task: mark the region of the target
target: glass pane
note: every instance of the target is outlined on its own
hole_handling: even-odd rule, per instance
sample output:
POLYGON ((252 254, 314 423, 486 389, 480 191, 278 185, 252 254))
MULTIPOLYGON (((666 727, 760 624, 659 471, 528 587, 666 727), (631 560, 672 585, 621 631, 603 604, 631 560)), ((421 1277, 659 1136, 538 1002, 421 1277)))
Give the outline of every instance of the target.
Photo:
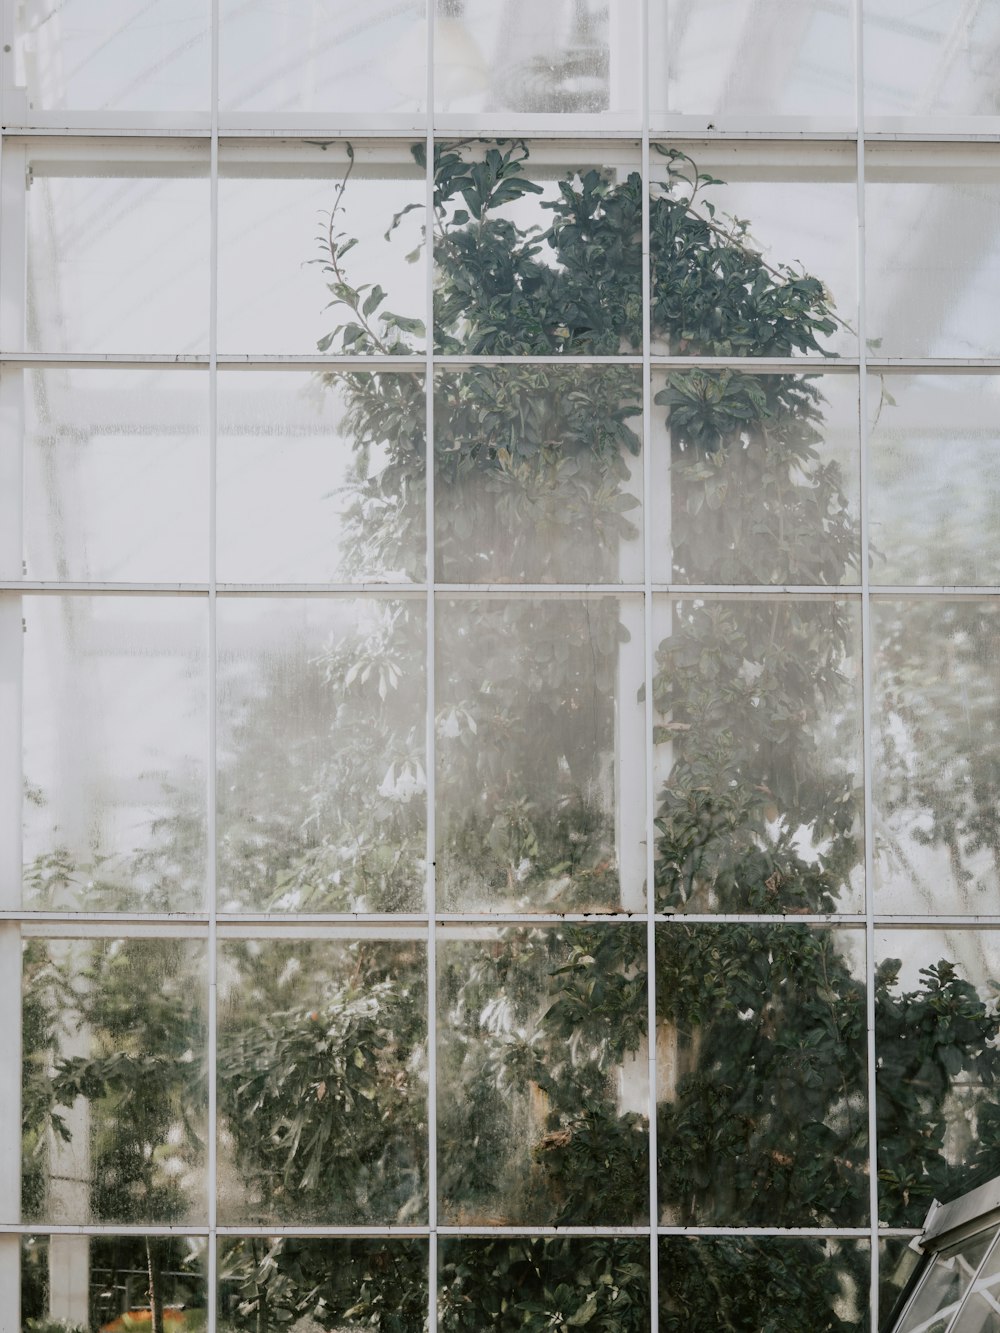
POLYGON ((446 113, 509 112, 534 114, 625 113, 631 123, 640 115, 639 36, 640 5, 634 0, 616 0, 612 7, 594 0, 549 0, 544 4, 499 4, 492 0, 437 0, 435 24, 435 110, 446 113))
POLYGON ((911 1293, 907 1288, 921 1262, 921 1254, 915 1249, 909 1237, 891 1237, 881 1239, 879 1243, 879 1328, 892 1329, 890 1318, 900 1314, 911 1293))
POLYGON ((860 637, 860 604, 855 600, 782 598, 654 600, 654 772, 658 793, 656 863, 657 908, 662 911, 819 912, 864 910, 863 880, 860 637))
POLYGON ((187 371, 95 371, 58 367, 21 373, 25 450, 24 517, 26 578, 80 581, 193 582, 208 579, 208 375, 187 371))
POLYGON ((409 374, 325 374, 241 371, 221 374, 218 383, 218 577, 225 582, 324 583, 375 580, 406 582, 423 577, 425 554, 425 394, 423 377, 409 374))
POLYGON ((794 151, 782 143, 712 143, 653 145, 651 164, 652 351, 671 355, 772 356, 849 353, 856 348, 857 281, 856 268, 856 156, 848 144, 796 144, 794 151))
POLYGON ((985 145, 870 144, 866 153, 866 285, 868 329, 879 355, 895 357, 973 357, 997 355, 1000 349, 995 313, 1000 297, 1000 172, 994 152, 985 145))
POLYGON ((26 196, 27 256, 26 345, 30 351, 189 355, 208 351, 210 217, 207 145, 119 140, 86 150, 68 141, 53 140, 45 148, 32 145, 29 155, 29 185, 26 196))
POLYGON ((581 1327, 612 1329, 617 1333, 646 1333, 649 1327, 649 1244, 644 1238, 534 1238, 505 1236, 497 1239, 446 1239, 441 1242, 439 1267, 441 1326, 457 1333, 481 1333, 485 1328, 498 1333, 581 1327))
POLYGON ((641 512, 642 479, 641 442, 642 385, 639 368, 538 366, 495 366, 438 374, 435 386, 435 490, 437 577, 450 582, 641 582, 643 575, 641 512))
POLYGON ((865 112, 870 124, 873 118, 936 118, 938 126, 943 128, 941 117, 994 116, 1000 113, 1000 83, 997 76, 996 51, 1000 35, 1000 11, 991 4, 966 5, 960 0, 925 0, 917 7, 908 0, 864 0, 864 28, 865 112))
POLYGON ((659 1333, 685 1333, 729 1329, 779 1330, 783 1333, 843 1333, 868 1327, 870 1246, 865 1242, 764 1237, 700 1238, 669 1237, 660 1239, 660 1294, 659 1333))
POLYGON ((426 51, 425 0, 373 0, 362 9, 349 0, 313 0, 305 8, 296 0, 223 0, 220 9, 220 104, 222 111, 266 113, 273 117, 291 113, 336 112, 369 117, 374 112, 418 112, 426 107, 426 51))
POLYGON ((866 1224, 868 1197, 868 1152, 863 931, 806 926, 684 925, 679 922, 657 927, 657 1097, 661 1220, 664 1225, 857 1226, 866 1224))
POLYGON ((872 376, 869 383, 870 532, 873 551, 872 581, 881 584, 994 585, 1000 583, 1000 427, 998 423, 1000 384, 994 377, 974 375, 886 375, 872 376))
POLYGON ((880 1221, 887 1226, 920 1227, 932 1198, 951 1199, 994 1176, 1000 1120, 994 1091, 1000 1067, 996 1046, 997 1024, 995 1001, 1000 976, 1000 940, 992 931, 952 929, 884 931, 876 935, 876 1024, 880 1221))
POLYGON ((111 8, 91 0, 32 0, 14 5, 15 87, 25 89, 31 124, 32 113, 60 110, 126 113, 208 111, 210 99, 210 7, 202 0, 116 0, 111 8))
POLYGON ((640 598, 531 597, 520 600, 465 598, 439 602, 436 623, 437 882, 439 910, 526 911, 643 910, 645 869, 643 706, 638 697, 644 670, 642 607, 640 598))
POLYGON ((874 794, 876 822, 876 902, 880 912, 973 913, 992 912, 1000 882, 1000 768, 1000 672, 1000 604, 984 599, 956 600, 940 598, 872 599, 872 620, 874 675, 874 794))
POLYGON ((860 568, 858 383, 854 375, 762 376, 726 370, 659 373, 653 377, 652 460, 654 511, 658 518, 653 553, 653 579, 664 582, 807 585, 857 582, 860 568))
POLYGON ((425 611, 423 602, 340 598, 222 599, 218 603, 219 686, 218 871, 221 910, 284 912, 420 910, 424 902, 425 833, 425 611))
POLYGON ((992 1234, 980 1234, 935 1256, 921 1284, 898 1327, 898 1333, 943 1333, 952 1327, 951 1321, 980 1264, 992 1238, 992 1234))
POLYGON ((648 1219, 648 1067, 645 927, 638 925, 569 925, 543 928, 448 928, 438 936, 438 1162, 441 1221, 451 1225, 644 1225, 648 1219))
POLYGON ((537 355, 568 354, 612 355, 641 348, 642 324, 641 183, 637 145, 508 141, 440 144, 435 153, 436 208, 434 321, 436 351, 449 354, 537 355))
MULTIPOLYGON (((992 1251, 983 1265, 954 1326, 954 1333, 994 1333, 1000 1326, 1000 1304, 997 1299, 1000 1286, 1000 1248, 994 1243, 992 1251)), ((990 1238, 996 1235, 993 1231, 990 1238)))
POLYGON ((346 141, 288 141, 278 144, 226 143, 220 151, 219 214, 219 349, 226 353, 281 354, 326 352, 405 354, 422 346, 426 298, 422 218, 426 192, 423 171, 415 164, 409 144, 390 142, 350 144, 346 141))
POLYGON ((826 124, 849 125, 855 120, 854 39, 851 7, 847 0, 770 0, 748 6, 744 0, 699 0, 695 3, 651 5, 652 68, 651 113, 654 121, 676 113, 723 120, 749 121, 762 127, 777 117, 809 118, 826 124))
POLYGON ((220 944, 220 1020, 218 1060, 220 1216, 228 1223, 415 1224, 426 1219, 426 934, 416 926, 405 936, 360 939, 232 940, 220 944))
POLYGON ((140 911, 198 910, 202 905, 205 869, 206 733, 206 607, 202 599, 108 595, 103 597, 31 597, 24 600, 24 905, 47 910, 140 911))
POLYGON ((22 1210, 25 1217, 53 1223, 205 1224, 206 1198, 204 1171, 207 1102, 205 1009, 206 973, 204 944, 195 939, 32 939, 24 945, 22 1013, 22 1210))
POLYGON ((343 1333, 364 1329, 391 1329, 395 1333, 425 1333, 428 1302, 427 1284, 428 1248, 426 1240, 313 1239, 285 1236, 221 1239, 218 1252, 219 1288, 217 1312, 219 1333, 259 1333, 263 1329, 290 1327, 298 1333, 324 1328, 343 1333))
POLYGON ((128 1333, 151 1328, 153 1309, 162 1303, 165 1333, 196 1333, 205 1326, 207 1301, 205 1278, 205 1241, 191 1236, 87 1236, 59 1234, 50 1236, 26 1236, 21 1243, 21 1315, 24 1328, 40 1333, 78 1329, 93 1333, 128 1333))

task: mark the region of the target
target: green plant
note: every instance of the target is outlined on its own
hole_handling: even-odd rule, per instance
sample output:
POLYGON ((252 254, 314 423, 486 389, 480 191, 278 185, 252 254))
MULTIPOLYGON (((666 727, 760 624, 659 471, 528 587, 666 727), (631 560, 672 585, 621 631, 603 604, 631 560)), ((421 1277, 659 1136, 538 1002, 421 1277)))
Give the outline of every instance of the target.
MULTIPOLYGON (((822 375, 673 367, 658 378, 653 402, 671 480, 641 521, 669 531, 672 582, 761 587, 758 597, 663 597, 652 687, 660 781, 655 799, 654 906, 677 917, 657 929, 657 1032, 648 1035, 645 926, 592 922, 442 932, 439 960, 438 1149, 441 1217, 457 1224, 627 1225, 648 1220, 648 1133, 635 1093, 653 1039, 664 1081, 658 1109, 659 1200, 671 1225, 859 1227, 867 1218, 866 1004, 851 931, 834 925, 685 923, 684 912, 796 916, 856 907, 862 861, 856 606, 849 598, 776 596, 768 587, 837 586, 857 578, 861 542, 844 471, 823 449, 822 375)), ((436 718, 439 895, 446 910, 620 911, 639 885, 624 882, 615 818, 616 732, 624 707, 620 666, 631 637, 616 584, 638 529, 641 380, 631 366, 552 364, 562 354, 615 355, 642 347, 641 178, 587 167, 543 188, 523 142, 440 145, 434 158, 434 346, 439 353, 524 358, 437 372, 433 449, 426 449, 420 377, 353 368, 320 377, 343 395, 359 462, 345 497, 350 570, 418 569, 411 554, 424 535, 425 468, 434 468, 436 578, 460 584, 595 582, 608 596, 439 598, 436 718)), ((247 1211, 255 1218, 386 1223, 424 1215, 423 952, 366 939, 325 952, 297 941, 230 951, 234 1000, 220 1027, 219 1098, 247 1211)), ((417 902, 424 867, 422 742, 402 698, 427 633, 420 602, 400 598, 364 634, 346 635, 308 663, 269 663, 233 742, 262 780, 259 823, 236 831, 222 852, 226 874, 279 911, 392 911, 417 902), (324 837, 273 810, 268 791, 296 782, 316 718, 333 719, 339 742, 305 803, 333 812, 324 837)), ((878 974, 880 1181, 884 1221, 915 1223, 932 1193, 950 1193, 1000 1165, 1000 1120, 982 1095, 993 1083, 997 1012, 944 960, 905 990, 891 961, 878 974)), ((703 196, 712 179, 671 148, 649 201, 653 339, 676 355, 781 357, 820 352, 839 321, 819 279, 762 258, 744 221, 723 218, 703 196)), ((648 1327, 647 1242, 503 1237, 450 1240, 442 1247, 442 1319, 449 1330, 648 1327)), ((664 1245, 660 1327, 839 1333, 862 1322, 867 1289, 863 1246, 724 1238, 664 1245)), ((420 1244, 344 1242, 340 1250, 288 1237, 226 1246, 226 1318, 258 1333, 305 1315, 329 1330, 348 1322, 393 1333, 422 1327, 427 1255, 420 1244)), ((395 312, 379 284, 353 284, 341 211, 351 171, 335 192, 320 259, 338 318, 319 350, 413 356, 429 333, 395 312)), ((135 1103, 133 1067, 65 1061, 46 1085, 45 1052, 60 1041, 45 981, 30 1019, 27 1157, 37 1162, 44 1126, 77 1090, 121 1108, 135 1103)), ((940 787, 920 787, 929 840, 962 859, 993 847, 989 770, 965 782, 962 710, 944 709, 940 787)), ((901 720, 918 735, 932 720, 906 705, 906 653, 887 638, 901 720)), ((144 1146, 135 1178, 110 1175, 105 1192, 159 1189, 144 1146)), ((886 790, 901 804, 911 791, 904 756, 886 753, 886 790)), ((113 1033, 106 1007, 87 1000, 87 1024, 113 1033)), ((42 881, 75 873, 56 861, 37 867, 42 881)), ((963 672, 975 665, 959 637, 963 672)))

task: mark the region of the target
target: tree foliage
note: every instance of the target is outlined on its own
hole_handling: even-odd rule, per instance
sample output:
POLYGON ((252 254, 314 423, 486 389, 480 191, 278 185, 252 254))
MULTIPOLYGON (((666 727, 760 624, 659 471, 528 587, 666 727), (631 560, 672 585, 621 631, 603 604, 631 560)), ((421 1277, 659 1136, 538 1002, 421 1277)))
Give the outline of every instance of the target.
MULTIPOLYGON (((627 879, 616 824, 617 734, 625 708, 621 664, 630 644, 623 569, 644 522, 669 535, 671 583, 762 587, 760 595, 662 597, 653 684, 657 765, 654 905, 675 918, 657 929, 658 1182, 663 1220, 673 1225, 857 1227, 867 1220, 866 1005, 859 931, 831 925, 684 923, 684 913, 827 914, 858 907, 863 871, 858 608, 849 598, 769 595, 767 586, 841 585, 859 577, 860 537, 846 472, 824 445, 824 376, 735 369, 667 369, 655 379, 653 441, 669 453, 669 481, 640 520, 642 382, 634 367, 525 362, 440 368, 434 383, 434 447, 425 448, 424 385, 414 374, 352 368, 321 377, 343 397, 358 462, 344 498, 351 572, 397 569, 419 579, 427 466, 434 472, 436 578, 458 584, 607 584, 605 597, 461 596, 439 600, 436 718, 439 895, 443 910, 619 911, 645 887, 627 879)), ((441 1220, 460 1225, 628 1225, 648 1222, 646 928, 633 923, 565 923, 439 932, 438 1154, 441 1220)), ((227 1179, 241 1220, 387 1224, 426 1217, 426 961, 422 943, 288 941, 233 948, 217 1065, 227 1179)), ((272 660, 232 734, 233 761, 254 777, 259 818, 233 821, 221 854, 226 882, 252 886, 253 905, 276 911, 395 911, 420 902, 426 774, 419 718, 406 699, 427 630, 420 601, 400 598, 313 658, 272 660), (332 744, 319 777, 303 778, 318 719, 332 744), (303 810, 288 817, 272 792, 299 788, 303 810)), ((378 283, 353 284, 341 210, 352 172, 339 184, 321 239, 321 265, 338 318, 319 350, 412 357, 430 335, 439 354, 529 357, 633 353, 642 347, 642 186, 639 174, 587 168, 548 180, 522 143, 439 145, 433 164, 434 330, 395 313, 378 283)), ((996 1011, 948 960, 934 961, 911 987, 902 963, 885 961, 877 974, 881 1219, 896 1225, 918 1222, 932 1194, 949 1195, 999 1168, 1000 1121, 982 1095, 993 1083, 996 1011)), ((675 355, 784 357, 822 352, 839 319, 819 278, 764 259, 745 220, 721 217, 702 193, 715 182, 677 149, 667 149, 649 200, 652 340, 675 355)), ((26 1010, 25 1193, 42 1204, 45 1129, 77 1095, 134 1118, 135 1169, 96 1177, 103 1209, 125 1189, 170 1213, 153 1142, 191 1127, 171 1081, 184 1057, 170 1026, 192 1014, 188 995, 142 1000, 142 1038, 118 1030, 114 983, 75 995, 95 1057, 46 1061, 60 1043, 49 995, 61 984, 32 953, 39 1004, 26 1010)), ((628 1238, 450 1239, 441 1247, 442 1328, 637 1330, 648 1325, 648 1244, 628 1238)), ((702 1238, 662 1246, 660 1327, 843 1333, 865 1319, 867 1251, 860 1245, 702 1238)), ((322 1328, 420 1329, 425 1318, 426 1250, 422 1242, 280 1239, 228 1244, 223 1261, 225 1319, 259 1333, 306 1315, 322 1328)), ((935 815, 921 836, 961 860, 994 849, 990 771, 965 782, 967 737, 954 707, 921 715, 905 689, 906 655, 888 642, 899 723, 883 759, 891 800, 912 796, 908 754, 940 715, 943 782, 913 797, 935 815)))

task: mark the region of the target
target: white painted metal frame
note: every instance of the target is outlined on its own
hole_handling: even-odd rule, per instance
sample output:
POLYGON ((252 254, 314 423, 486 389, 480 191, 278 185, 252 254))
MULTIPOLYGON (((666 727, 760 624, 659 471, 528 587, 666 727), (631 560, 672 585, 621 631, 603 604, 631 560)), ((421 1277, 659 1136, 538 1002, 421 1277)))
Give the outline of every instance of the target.
MULTIPOLYGON (((0 428, 8 440, 21 437, 19 371, 33 366, 204 366, 210 378, 208 490, 211 501, 209 575, 206 583, 158 584, 46 582, 16 577, 21 558, 20 459, 17 449, 0 449, 0 562, 9 573, 0 582, 0 719, 15 720, 0 749, 0 984, 5 1020, 0 1029, 0 1185, 5 1201, 0 1218, 0 1333, 21 1328, 9 1294, 18 1290, 20 1236, 191 1235, 206 1238, 208 1291, 216 1287, 216 1237, 239 1235, 424 1237, 429 1251, 430 1328, 437 1327, 437 1236, 560 1235, 649 1236, 652 1330, 656 1329, 658 1238, 673 1236, 810 1237, 868 1241, 871 1248, 871 1328, 877 1329, 879 1240, 916 1235, 914 1228, 880 1229, 877 1213, 873 952, 877 927, 1000 930, 1000 913, 955 916, 877 913, 874 900, 871 612, 872 594, 911 598, 999 597, 1000 587, 875 587, 865 557, 858 582, 840 587, 692 585, 652 581, 651 373, 655 368, 740 367, 775 373, 857 374, 859 390, 862 551, 868 551, 868 371, 996 374, 1000 357, 916 359, 868 355, 865 318, 865 146, 871 142, 1000 144, 996 131, 969 132, 967 119, 920 132, 865 132, 862 0, 854 0, 857 131, 732 126, 710 129, 694 117, 675 117, 655 128, 655 139, 855 144, 857 157, 858 349, 833 361, 812 357, 787 359, 693 358, 652 355, 650 348, 649 201, 643 191, 643 350, 639 356, 529 358, 543 364, 622 364, 642 368, 644 413, 642 464, 645 576, 641 583, 540 585, 444 584, 434 574, 433 378, 435 367, 519 363, 519 357, 436 356, 432 349, 433 267, 428 262, 425 294, 427 347, 422 359, 427 417, 426 572, 424 584, 220 584, 216 578, 214 534, 219 366, 416 369, 418 359, 341 356, 220 356, 217 349, 218 193, 220 142, 309 135, 401 139, 421 134, 431 164, 436 138, 461 134, 641 142, 642 178, 650 180, 650 44, 641 43, 641 115, 636 122, 595 118, 456 116, 344 117, 333 127, 319 118, 287 117, 266 127, 235 116, 221 119, 218 108, 219 0, 206 0, 211 16, 211 104, 207 119, 198 114, 166 125, 161 117, 66 112, 31 115, 11 81, 12 0, 2 0, 2 127, 0 142, 0 428), (685 925, 725 921, 774 926, 788 917, 657 913, 653 899, 656 797, 652 689, 654 669, 653 598, 667 594, 679 596, 858 598, 861 604, 866 848, 864 913, 795 915, 794 922, 863 927, 866 943, 870 1160, 870 1225, 852 1228, 660 1227, 656 1167, 655 931, 681 919, 685 925), (215 1069, 216 943, 251 930, 256 935, 352 936, 364 931, 386 936, 417 933, 426 938, 428 967, 428 1224, 402 1227, 231 1227, 218 1225, 212 1188, 204 1227, 49 1226, 21 1223, 17 1209, 20 1181, 18 1069, 20 1065, 20 937, 191 936, 206 939, 210 962, 208 1002, 210 1068, 215 1069), (417 913, 278 916, 219 913, 215 883, 216 611, 219 594, 335 596, 374 593, 423 599, 427 614, 426 772, 427 776, 427 910, 417 913), (435 602, 439 593, 493 597, 642 596, 645 637, 646 910, 604 914, 443 913, 435 910, 435 602), (565 921, 644 921, 648 938, 649 1224, 635 1227, 453 1227, 438 1224, 436 1140, 436 945, 439 925, 541 924, 565 921), (209 896, 204 912, 171 914, 29 912, 19 906, 21 765, 18 726, 21 651, 20 596, 83 593, 105 595, 135 593, 206 598, 209 624, 208 713, 209 896), (18 276, 24 251, 23 152, 10 138, 207 139, 210 153, 211 298, 209 352, 203 356, 27 353, 23 349, 24 290, 18 276)), ((434 24, 426 24, 427 107, 434 107, 434 24)), ((662 0, 641 0, 641 29, 657 19, 662 0)), ((433 177, 426 182, 427 236, 432 236, 433 177)), ((214 1183, 216 1151, 210 1134, 207 1171, 214 1183)), ((216 1095, 213 1077, 209 1094, 210 1123, 214 1123, 216 1095)), ((210 1299, 208 1328, 215 1333, 215 1302, 210 1299)))

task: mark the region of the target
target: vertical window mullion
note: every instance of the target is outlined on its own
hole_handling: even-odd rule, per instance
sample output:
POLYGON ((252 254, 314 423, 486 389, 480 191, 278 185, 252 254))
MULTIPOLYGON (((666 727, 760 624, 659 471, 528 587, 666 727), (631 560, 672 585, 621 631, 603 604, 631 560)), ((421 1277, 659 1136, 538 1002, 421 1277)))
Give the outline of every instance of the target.
POLYGON ((875 1017, 875 978, 874 871, 872 779, 873 768, 871 724, 872 660, 868 507, 868 449, 864 167, 865 145, 862 0, 853 0, 857 134, 857 199, 858 383, 858 417, 860 460, 860 515, 861 535, 860 574, 862 589, 861 657, 862 661, 862 730, 865 898, 865 974, 867 1041, 870 1263, 870 1328, 877 1333, 879 1322, 879 1251, 875 1017))
POLYGON ((218 942, 217 925, 218 906, 216 801, 217 779, 217 487, 218 397, 218 235, 219 127, 218 94, 219 52, 219 0, 210 0, 211 76, 209 342, 208 525, 208 695, 206 823, 207 832, 208 984, 207 1028, 208 1132, 206 1156, 208 1237, 205 1270, 208 1298, 207 1333, 215 1333, 218 1309, 217 1154, 218 1132, 217 1062, 218 1022, 217 991, 218 942))
MULTIPOLYGON (((659 1204, 658 1195, 656 1024, 656 911, 655 890, 656 804, 653 683, 654 673, 653 598, 653 539, 652 448, 650 194, 650 0, 642 0, 640 27, 641 52, 640 61, 642 131, 641 150, 642 208, 642 413, 644 581, 643 607, 645 654, 644 693, 645 767, 647 990, 648 1126, 649 1186, 649 1313, 651 1333, 659 1328, 658 1313, 659 1204)), ((625 763, 625 756, 618 756, 618 764, 625 763)))
POLYGON ((434 338, 434 159, 435 131, 434 34, 437 0, 425 0, 426 16, 425 261, 425 488, 426 678, 427 699, 425 753, 426 784, 427 1006, 427 1095, 428 1287, 428 1331, 435 1333, 438 1327, 438 1233, 437 1136, 437 945, 436 919, 437 903, 436 876, 435 627, 435 529, 434 338))

